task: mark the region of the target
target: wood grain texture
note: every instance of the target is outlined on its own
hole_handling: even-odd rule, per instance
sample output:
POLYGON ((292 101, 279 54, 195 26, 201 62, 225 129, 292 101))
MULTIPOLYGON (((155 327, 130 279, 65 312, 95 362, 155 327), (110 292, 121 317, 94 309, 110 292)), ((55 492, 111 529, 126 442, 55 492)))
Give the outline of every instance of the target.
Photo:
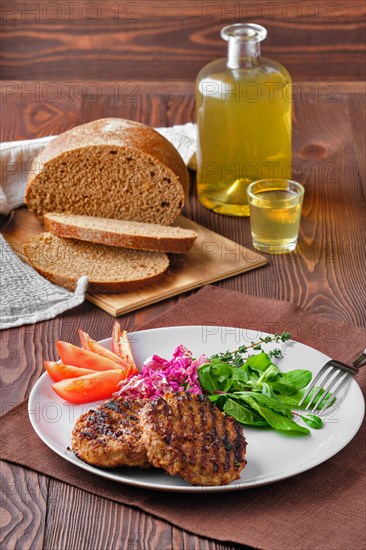
MULTIPOLYGON (((267 260, 257 252, 241 246, 217 233, 209 230, 202 226, 183 216, 179 216, 175 222, 177 226, 195 232, 197 237, 191 249, 185 254, 169 254, 169 267, 163 279, 156 283, 137 291, 117 294, 87 293, 86 299, 115 317, 120 316, 182 293, 189 291, 262 266, 266 264, 267 260), (223 251, 225 251, 225 261, 223 261, 223 251)), ((11 221, 3 230, 3 235, 12 247, 25 261, 30 263, 24 253, 23 245, 30 239, 45 232, 45 228, 25 206, 17 210, 11 221)))
POLYGON ((48 500, 48 478, 31 471, 1 461, 0 476, 1 484, 0 510, 1 548, 9 550, 16 548, 43 548, 44 538, 48 500))
POLYGON ((44 547, 49 548, 68 550, 103 550, 117 547, 122 550, 169 550, 173 548, 180 549, 186 548, 190 550, 233 550, 236 546, 229 546, 193 536, 143 512, 106 500, 50 479, 49 488, 48 525, 44 547), (64 502, 72 502, 74 512, 70 518, 70 506, 65 508, 64 502), (69 530, 76 532, 70 539, 69 530), (97 531, 94 525, 98 525, 97 531))
POLYGON ((362 80, 365 75, 364 52, 364 27, 365 3, 361 0, 322 0, 303 2, 257 0, 253 2, 230 0, 140 0, 111 2, 82 0, 78 2, 51 2, 47 0, 18 2, 3 0, 0 11, 3 32, 1 62, 3 79, 42 79, 137 80, 151 80, 194 79, 201 68, 214 58, 226 56, 226 46, 218 34, 223 26, 239 22, 256 22, 267 26, 269 35, 263 47, 263 54, 285 64, 295 79, 362 80))
MULTIPOLYGON (((220 286, 259 296, 290 300, 310 312, 325 315, 330 321, 337 320, 353 325, 366 326, 366 292, 364 281, 366 251, 364 221, 365 204, 364 135, 363 129, 364 87, 361 83, 335 83, 335 88, 329 88, 329 82, 319 82, 315 87, 312 82, 299 84, 294 116, 294 177, 305 183, 306 191, 301 227, 299 248, 294 255, 269 257, 269 266, 220 282, 220 286)), ((3 464, 1 469, 3 496, 1 515, 2 528, 0 547, 12 550, 16 548, 90 548, 94 550, 114 547, 151 550, 160 549, 228 550, 232 548, 193 536, 140 512, 90 495, 14 466, 3 464)), ((73 125, 103 116, 125 116, 153 125, 181 123, 194 119, 194 103, 191 83, 139 83, 135 102, 126 101, 125 96, 116 98, 112 83, 101 84, 94 94, 77 93, 65 95, 65 83, 59 85, 63 98, 52 102, 45 92, 47 83, 39 83, 42 91, 36 96, 24 93, 23 82, 4 82, 2 88, 2 140, 8 140, 56 134, 73 125)), ((56 359, 54 341, 59 338, 77 343, 77 328, 84 327, 95 339, 103 339, 110 334, 114 319, 91 304, 86 303, 50 321, 0 332, 1 382, 0 389, 3 412, 20 402, 29 392, 42 371, 43 358, 56 359)), ((249 220, 220 216, 206 210, 196 199, 192 177, 191 191, 185 214, 195 221, 243 245, 250 246, 249 220)), ((124 327, 132 331, 184 298, 179 296, 120 318, 124 327)), ((124 92, 125 81, 118 86, 124 92)))

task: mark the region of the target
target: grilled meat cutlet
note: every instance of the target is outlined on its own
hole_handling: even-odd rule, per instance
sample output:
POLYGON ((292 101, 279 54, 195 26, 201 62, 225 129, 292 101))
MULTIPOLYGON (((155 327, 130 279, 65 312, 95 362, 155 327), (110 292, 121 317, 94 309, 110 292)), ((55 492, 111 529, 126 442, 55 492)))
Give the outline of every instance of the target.
POLYGON ((90 464, 103 468, 114 468, 122 466, 130 466, 149 467, 145 446, 141 441, 141 431, 139 419, 139 414, 146 400, 127 400, 123 398, 118 398, 110 400, 99 406, 96 410, 92 410, 80 416, 76 422, 72 434, 72 450, 78 458, 90 464))
POLYGON ((140 420, 142 431, 142 442, 146 447, 148 460, 156 467, 165 469, 170 475, 177 475, 194 485, 223 485, 239 478, 241 470, 246 466, 245 454, 246 450, 246 443, 241 426, 231 417, 224 414, 207 398, 201 395, 196 395, 186 392, 172 394, 168 394, 160 398, 147 402, 140 414, 140 420))

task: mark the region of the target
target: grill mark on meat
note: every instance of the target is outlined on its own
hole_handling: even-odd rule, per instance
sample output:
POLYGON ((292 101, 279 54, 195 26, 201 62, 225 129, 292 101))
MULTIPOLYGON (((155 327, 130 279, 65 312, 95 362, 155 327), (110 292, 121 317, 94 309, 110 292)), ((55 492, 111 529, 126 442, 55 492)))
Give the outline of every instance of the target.
POLYGON ((139 420, 139 411, 146 402, 146 400, 129 401, 117 399, 110 400, 85 414, 81 415, 75 424, 72 435, 72 449, 78 458, 86 462, 102 468, 113 468, 121 466, 133 466, 148 467, 146 450, 141 443, 141 430, 139 420))
POLYGON ((205 414, 205 407, 200 404, 198 411, 194 414, 195 422, 195 430, 194 435, 200 433, 202 437, 201 443, 197 451, 197 461, 200 466, 202 470, 206 471, 208 464, 208 449, 209 437, 206 429, 205 414))
POLYGON ((232 467, 236 469, 237 469, 237 448, 239 440, 241 440, 244 438, 240 438, 240 434, 242 434, 242 429, 240 425, 234 419, 230 419, 232 420, 231 425, 231 443, 232 449, 231 453, 232 461, 232 467))
POLYGON ((199 412, 201 413, 196 417, 199 421, 198 426, 198 431, 201 431, 201 433, 205 434, 204 441, 204 445, 202 445, 201 450, 200 462, 203 468, 206 469, 208 465, 208 460, 209 442, 210 444, 209 437, 209 432, 207 431, 208 417, 206 413, 208 407, 200 407, 199 412))
POLYGON ((194 411, 192 405, 192 395, 189 391, 186 394, 188 402, 189 411, 189 415, 187 415, 187 421, 189 417, 188 430, 187 435, 191 438, 198 438, 197 445, 190 444, 190 455, 189 459, 191 464, 200 463, 202 453, 202 449, 204 438, 204 433, 200 430, 196 430, 196 424, 194 411))
POLYGON ((230 433, 228 427, 229 422, 227 421, 230 419, 226 419, 226 421, 223 425, 224 434, 223 435, 222 440, 225 451, 224 468, 225 472, 229 470, 231 465, 231 459, 232 455, 231 451, 232 449, 232 445, 230 442, 230 433))
POLYGON ((242 456, 244 451, 245 451, 245 440, 244 442, 242 438, 240 438, 240 434, 242 429, 239 423, 235 422, 234 427, 235 425, 235 431, 236 435, 235 442, 235 449, 234 453, 235 459, 235 465, 240 464, 242 460, 242 456))
POLYGON ((187 456, 185 447, 186 447, 185 443, 186 443, 185 421, 188 415, 183 411, 182 402, 183 400, 182 395, 178 395, 176 402, 177 414, 177 420, 178 424, 177 426, 178 440, 181 440, 182 444, 180 450, 181 454, 180 458, 183 462, 187 462, 187 456))
POLYGON ((230 465, 227 462, 229 455, 224 442, 226 434, 226 418, 219 417, 217 423, 218 429, 219 445, 218 445, 221 450, 220 455, 220 459, 219 468, 227 472, 230 465))
POLYGON ((212 458, 212 454, 214 451, 214 447, 215 443, 214 438, 213 425, 214 419, 211 413, 211 408, 208 404, 207 406, 203 407, 204 413, 204 417, 206 434, 207 448, 206 455, 204 463, 208 467, 212 458))
POLYGON ((168 403, 163 399, 162 399, 167 416, 166 419, 166 426, 165 443, 170 444, 172 440, 173 436, 172 421, 172 411, 168 403))
POLYGON ((194 409, 194 401, 191 406, 193 419, 192 437, 196 438, 198 433, 200 435, 199 442, 196 449, 196 452, 194 452, 194 445, 192 445, 192 451, 193 459, 197 463, 197 468, 202 469, 205 467, 205 458, 207 454, 206 450, 207 448, 207 434, 205 428, 201 422, 201 405, 198 411, 194 409))
POLYGON ((219 443, 220 435, 218 431, 217 413, 216 410, 218 409, 212 409, 210 412, 212 413, 208 416, 212 416, 212 422, 213 440, 213 444, 215 455, 215 461, 213 465, 213 469, 215 473, 219 470, 220 464, 220 447, 219 443))
MULTIPOLYGON (((236 450, 238 442, 239 436, 239 432, 237 431, 237 427, 238 423, 231 418, 230 419, 231 423, 230 424, 230 430, 231 438, 230 436, 231 450, 231 468, 236 469, 237 469, 236 450)), ((238 429, 242 430, 240 427, 238 429)))
POLYGON ((100 406, 94 411, 90 411, 79 418, 73 431, 72 449, 80 459, 103 468, 110 468, 128 465, 147 467, 149 462, 155 466, 164 468, 170 475, 178 475, 194 485, 220 485, 229 483, 239 477, 240 472, 246 463, 245 458, 246 443, 240 426, 235 420, 221 412, 209 399, 201 395, 180 392, 176 394, 168 394, 161 398, 150 400, 134 400, 128 401, 124 398, 111 400, 100 406))
MULTIPOLYGON (((110 400, 105 403, 104 406, 105 409, 109 409, 116 412, 120 413, 121 412, 121 408, 119 402, 116 401, 118 400, 110 400)), ((124 402, 122 403, 126 403, 126 408, 130 408, 129 404, 128 402, 124 402)))
POLYGON ((219 421, 218 420, 219 414, 221 414, 217 408, 213 409, 212 410, 213 417, 213 421, 215 436, 215 452, 216 456, 215 467, 215 471, 218 472, 221 468, 222 457, 221 440, 221 436, 220 431, 221 425, 219 421))
POLYGON ((209 444, 205 454, 205 458, 203 462, 204 466, 208 467, 210 458, 213 450, 215 453, 215 445, 213 429, 213 415, 209 414, 208 415, 209 407, 202 407, 201 411, 204 411, 204 416, 205 426, 203 426, 203 429, 206 430, 206 440, 209 444))
POLYGON ((123 415, 129 420, 134 421, 138 421, 139 416, 135 414, 134 409, 133 402, 126 400, 111 399, 104 404, 104 409, 108 409, 123 415), (126 417, 126 413, 129 411, 131 412, 126 417))

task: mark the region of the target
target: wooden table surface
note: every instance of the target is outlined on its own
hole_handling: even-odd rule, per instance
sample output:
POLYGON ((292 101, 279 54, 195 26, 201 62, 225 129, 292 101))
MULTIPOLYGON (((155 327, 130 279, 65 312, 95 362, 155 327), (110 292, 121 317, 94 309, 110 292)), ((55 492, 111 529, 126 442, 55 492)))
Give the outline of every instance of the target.
MULTIPOLYGON (((293 255, 269 257, 268 266, 219 283, 223 287, 258 296, 288 300, 313 313, 325 316, 330 321, 340 321, 357 326, 366 326, 366 301, 364 280, 366 250, 365 227, 365 148, 363 127, 364 85, 356 82, 304 83, 295 85, 296 99, 294 106, 294 177, 304 183, 306 188, 298 249, 293 255)), ((1 549, 32 548, 92 550, 113 548, 157 550, 166 549, 222 549, 231 547, 194 536, 143 513, 84 492, 19 467, 3 463, 1 468, 3 496, 1 516, 1 549)), ((76 124, 107 116, 118 116, 135 119, 154 126, 162 126, 194 120, 194 102, 191 82, 143 83, 107 82, 85 89, 80 81, 70 92, 70 85, 45 82, 14 82, 2 82, 2 141, 56 134, 76 124)), ((43 357, 56 358, 54 343, 57 338, 77 343, 77 329, 82 326, 98 340, 109 335, 114 319, 91 304, 85 304, 50 321, 0 332, 2 413, 14 406, 27 396, 41 373, 43 357)), ((246 246, 250 246, 249 219, 219 216, 206 210, 198 203, 192 186, 185 214, 200 223, 246 246)), ((129 330, 134 330, 184 297, 180 296, 126 316, 121 321, 129 330)))
POLYGON ((82 78, 91 80, 165 80, 194 79, 203 65, 218 57, 226 57, 227 44, 220 38, 220 29, 230 23, 253 22, 264 25, 268 30, 268 37, 262 44, 263 55, 283 63, 295 79, 340 80, 361 80, 365 78, 364 28, 365 0, 312 0, 297 2, 286 0, 259 0, 253 1, 221 0, 129 0, 92 2, 87 0, 53 2, 48 0, 14 2, 10 0, 3 0, 0 6, 0 23, 2 27, 2 45, 0 56, 2 79, 69 79, 82 78))

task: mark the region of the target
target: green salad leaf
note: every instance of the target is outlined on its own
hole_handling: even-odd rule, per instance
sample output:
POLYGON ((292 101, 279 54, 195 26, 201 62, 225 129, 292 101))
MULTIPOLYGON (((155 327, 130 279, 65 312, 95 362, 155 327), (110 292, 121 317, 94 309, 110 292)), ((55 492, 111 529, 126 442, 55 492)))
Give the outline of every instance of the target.
MULTIPOLYGON (((273 363, 273 357, 281 357, 282 351, 279 349, 266 353, 261 346, 272 341, 279 342, 285 342, 291 338, 288 332, 272 337, 266 337, 247 346, 240 346, 237 350, 214 355, 198 368, 199 381, 204 392, 215 405, 242 424, 260 427, 270 427, 282 433, 289 432, 298 435, 306 435, 311 432, 308 428, 297 423, 293 418, 297 415, 305 424, 314 429, 322 428, 323 423, 319 416, 308 413, 300 414, 292 410, 298 408, 306 388, 312 379, 312 371, 296 369, 289 372, 281 372, 278 366, 273 363), (259 352, 247 357, 249 348, 259 352)), ((315 388, 303 403, 304 408, 309 402, 317 389, 315 388)), ((319 407, 320 411, 330 399, 328 394, 319 407)), ((314 401, 314 406, 323 397, 323 389, 314 401)))
POLYGON ((319 429, 323 427, 323 423, 322 419, 318 416, 310 413, 305 414, 299 415, 301 419, 311 427, 314 429, 319 429))

